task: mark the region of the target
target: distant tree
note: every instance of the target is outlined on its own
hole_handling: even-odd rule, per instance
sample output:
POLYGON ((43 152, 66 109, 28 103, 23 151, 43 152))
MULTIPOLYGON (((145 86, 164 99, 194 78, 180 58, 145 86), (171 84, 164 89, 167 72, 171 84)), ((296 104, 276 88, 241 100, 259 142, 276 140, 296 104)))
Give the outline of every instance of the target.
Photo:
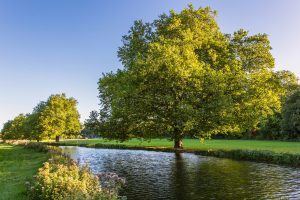
POLYGON ((274 59, 271 54, 271 46, 266 34, 260 34, 249 36, 247 31, 242 30, 235 32, 232 36, 221 32, 215 20, 216 12, 208 8, 195 9, 191 6, 178 13, 171 11, 169 15, 164 14, 152 23, 145 23, 137 20, 127 35, 123 37, 123 46, 119 48, 118 55, 124 66, 124 69, 105 74, 99 81, 99 95, 101 103, 101 120, 102 134, 107 137, 125 140, 133 137, 148 138, 167 135, 174 141, 174 148, 182 148, 182 140, 185 135, 193 135, 199 137, 208 137, 214 134, 239 132, 256 129, 260 121, 280 110, 280 88, 273 72, 274 64, 274 59))
POLYGON ((25 139, 26 137, 26 132, 24 126, 26 119, 27 121, 27 116, 23 114, 20 114, 12 120, 10 120, 4 124, 2 131, 1 130, 2 139, 7 140, 12 140, 25 139))
MULTIPOLYGON (((282 115, 281 110, 279 111, 274 111, 274 114, 269 116, 269 117, 261 122, 260 125, 259 135, 266 139, 282 139, 286 138, 286 134, 283 134, 281 127, 282 115)), ((281 104, 284 104, 288 97, 300 88, 299 85, 297 76, 291 72, 286 70, 282 70, 284 71, 279 71, 275 72, 275 80, 278 84, 280 89, 281 104)))
POLYGON ((260 126, 259 134, 263 139, 267 139, 274 140, 283 139, 283 135, 281 132, 281 123, 282 117, 280 112, 276 112, 261 123, 260 126))
POLYGON ((5 140, 13 138, 13 133, 11 132, 12 128, 13 120, 8 120, 6 123, 5 122, 1 131, 1 139, 5 140))
POLYGON ((74 98, 67 98, 65 94, 58 94, 56 95, 51 95, 46 102, 44 101, 41 102, 34 108, 32 113, 25 115, 21 114, 12 120, 5 123, 3 128, 1 131, 1 137, 4 139, 24 139, 35 140, 39 141, 43 139, 56 138, 56 141, 59 142, 60 136, 68 137, 72 137, 78 135, 80 131, 81 127, 79 120, 80 116, 76 108, 77 102, 74 98))
POLYGON ((43 101, 41 101, 33 110, 31 114, 28 117, 25 123, 26 137, 27 139, 41 141, 39 140, 45 139, 47 138, 45 134, 43 134, 45 129, 44 128, 42 124, 42 118, 43 120, 42 113, 47 106, 47 102, 43 101))
POLYGON ((88 119, 85 120, 84 125, 84 131, 85 129, 84 133, 87 134, 92 135, 90 134, 95 135, 100 135, 100 125, 101 127, 100 119, 100 115, 97 111, 93 110, 95 111, 91 111, 88 119))
POLYGON ((79 134, 80 130, 80 122, 79 120, 80 116, 76 108, 77 102, 74 98, 67 98, 65 94, 60 94, 56 95, 51 95, 48 99, 46 103, 42 103, 38 106, 36 114, 33 118, 37 124, 35 132, 41 131, 39 138, 54 138, 55 136, 57 142, 59 142, 61 136, 70 137, 79 134))
POLYGON ((289 139, 295 139, 300 138, 300 90, 299 90, 294 93, 288 97, 283 106, 282 111, 282 119, 281 124, 282 132, 288 140, 289 139))
POLYGON ((292 94, 296 91, 300 89, 299 80, 297 76, 293 73, 287 70, 281 70, 283 71, 279 71, 275 72, 275 74, 276 78, 279 83, 279 85, 283 90, 283 97, 286 97, 292 94))
POLYGON ((91 130, 84 127, 83 128, 80 133, 80 135, 84 138, 95 138, 100 136, 96 133, 92 131, 91 130))

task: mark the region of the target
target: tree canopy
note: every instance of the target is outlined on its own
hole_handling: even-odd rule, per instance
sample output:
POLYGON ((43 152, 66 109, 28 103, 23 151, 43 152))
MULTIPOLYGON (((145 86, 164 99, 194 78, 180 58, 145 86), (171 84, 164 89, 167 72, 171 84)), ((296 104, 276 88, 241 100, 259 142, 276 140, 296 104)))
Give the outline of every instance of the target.
POLYGON ((84 125, 85 132, 88 133, 88 132, 92 134, 89 135, 99 135, 100 127, 101 125, 100 120, 100 116, 98 112, 94 110, 90 112, 89 118, 85 120, 84 125))
POLYGON ((123 36, 123 46, 119 47, 118 55, 124 68, 103 75, 99 81, 99 96, 101 103, 100 113, 102 122, 101 128, 103 136, 124 140, 134 137, 143 138, 148 138, 167 135, 175 142, 174 148, 182 148, 182 138, 188 134, 198 137, 207 137, 219 133, 227 134, 255 129, 261 120, 280 110, 280 94, 284 91, 274 71, 274 59, 270 51, 271 49, 270 42, 266 34, 249 35, 246 30, 239 30, 231 35, 222 33, 216 21, 216 12, 209 7, 196 9, 191 5, 177 14, 174 10, 162 15, 151 23, 144 23, 140 20, 134 22, 127 35, 123 36))
POLYGON ((76 108, 77 102, 74 98, 67 98, 65 94, 60 95, 51 95, 48 99, 46 103, 40 114, 40 124, 42 128, 42 132, 41 133, 42 137, 51 138, 56 137, 58 142, 60 136, 70 136, 79 133, 80 129, 80 122, 79 120, 80 116, 76 108))
MULTIPOLYGON (((285 130, 283 132, 281 123, 284 123, 282 117, 282 111, 284 108, 280 110, 275 110, 273 115, 270 116, 260 122, 260 128, 259 132, 260 136, 261 137, 265 139, 295 139, 295 137, 292 137, 287 134, 285 130)), ((299 88, 298 78, 293 73, 289 71, 283 70, 284 71, 279 71, 275 73, 275 77, 281 89, 280 97, 281 99, 281 103, 285 107, 289 106, 288 105, 287 101, 291 95, 298 91, 300 87, 299 88)), ((287 128, 286 126, 285 129, 287 128)))
POLYGON ((289 96, 285 102, 284 102, 282 110, 282 118, 281 125, 282 133, 284 134, 285 138, 292 139, 299 139, 300 137, 300 89, 289 96))
POLYGON ((1 132, 3 136, 1 137, 4 139, 31 139, 39 140, 44 139, 55 138, 58 142, 60 136, 69 137, 79 134, 81 128, 79 120, 80 116, 76 108, 77 102, 74 98, 67 98, 65 94, 58 94, 56 95, 51 95, 47 101, 42 101, 34 108, 32 113, 25 115, 21 114, 14 119, 7 122, 4 126, 1 132))
POLYGON ((5 123, 1 132, 2 132, 2 139, 6 140, 7 139, 24 139, 26 134, 25 128, 24 125, 26 121, 27 117, 26 115, 22 114, 20 114, 12 120, 10 120, 5 123))

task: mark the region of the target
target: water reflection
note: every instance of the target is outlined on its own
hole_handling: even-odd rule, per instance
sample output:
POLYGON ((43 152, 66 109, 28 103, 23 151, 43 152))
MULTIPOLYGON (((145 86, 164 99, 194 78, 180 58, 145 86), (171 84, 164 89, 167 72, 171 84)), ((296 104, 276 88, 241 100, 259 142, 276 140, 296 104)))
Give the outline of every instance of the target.
POLYGON ((258 163, 237 161, 226 159, 207 157, 186 153, 173 153, 127 150, 97 149, 78 147, 63 147, 64 151, 68 153, 75 159, 80 159, 80 163, 89 162, 94 173, 101 172, 114 172, 126 178, 127 183, 122 192, 129 199, 139 200, 170 199, 179 200, 216 199, 300 199, 300 169, 258 163))

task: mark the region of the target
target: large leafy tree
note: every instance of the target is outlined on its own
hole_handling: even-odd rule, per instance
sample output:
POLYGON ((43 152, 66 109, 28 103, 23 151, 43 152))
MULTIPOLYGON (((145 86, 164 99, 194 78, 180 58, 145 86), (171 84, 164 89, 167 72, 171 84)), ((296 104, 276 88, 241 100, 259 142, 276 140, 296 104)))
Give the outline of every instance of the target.
POLYGON ((41 104, 40 106, 41 111, 37 112, 39 116, 38 117, 38 128, 42 131, 40 137, 43 138, 56 138, 57 143, 62 135, 68 137, 73 136, 79 134, 80 130, 80 122, 79 120, 80 116, 76 108, 77 102, 74 98, 67 98, 65 94, 59 94, 57 95, 51 95, 48 99, 45 105, 41 104))
POLYGON ((280 87, 273 71, 274 59, 270 53, 271 47, 267 35, 261 34, 249 36, 247 31, 240 30, 231 35, 222 33, 216 22, 216 12, 208 8, 194 9, 191 5, 179 13, 172 11, 168 15, 164 14, 152 23, 144 23, 140 21, 136 21, 128 34, 123 37, 123 46, 119 48, 118 55, 124 67, 116 72, 106 73, 99 81, 99 95, 101 103, 101 125, 102 135, 123 140, 133 137, 148 138, 167 135, 174 141, 174 148, 182 148, 182 139, 187 133, 200 137, 205 137, 218 133, 230 133, 255 129, 261 119, 273 114, 273 112, 280 109, 280 87))

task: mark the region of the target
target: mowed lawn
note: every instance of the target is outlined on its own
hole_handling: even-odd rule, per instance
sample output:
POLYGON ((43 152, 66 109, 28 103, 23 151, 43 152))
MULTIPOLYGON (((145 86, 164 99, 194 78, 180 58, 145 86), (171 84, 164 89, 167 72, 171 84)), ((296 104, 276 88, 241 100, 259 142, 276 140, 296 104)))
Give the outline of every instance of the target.
POLYGON ((26 199, 25 192, 26 191, 25 182, 33 177, 36 173, 39 167, 41 167, 43 162, 47 161, 47 154, 35 151, 31 149, 26 149, 21 146, 14 146, 6 144, 0 143, 0 200, 11 200, 26 199))
MULTIPOLYGON (((239 149, 248 150, 266 150, 275 152, 280 153, 293 153, 300 154, 300 142, 295 142, 273 141, 251 140, 206 140, 202 143, 197 139, 184 139, 183 144, 185 149, 200 150, 235 150, 239 149)), ((101 139, 87 139, 85 140, 66 140, 61 142, 71 145, 88 144, 92 145, 100 143, 100 144, 115 145, 113 144, 126 145, 132 147, 162 147, 173 148, 173 142, 166 139, 153 139, 149 142, 136 139, 134 139, 124 142, 112 141, 101 139)))

